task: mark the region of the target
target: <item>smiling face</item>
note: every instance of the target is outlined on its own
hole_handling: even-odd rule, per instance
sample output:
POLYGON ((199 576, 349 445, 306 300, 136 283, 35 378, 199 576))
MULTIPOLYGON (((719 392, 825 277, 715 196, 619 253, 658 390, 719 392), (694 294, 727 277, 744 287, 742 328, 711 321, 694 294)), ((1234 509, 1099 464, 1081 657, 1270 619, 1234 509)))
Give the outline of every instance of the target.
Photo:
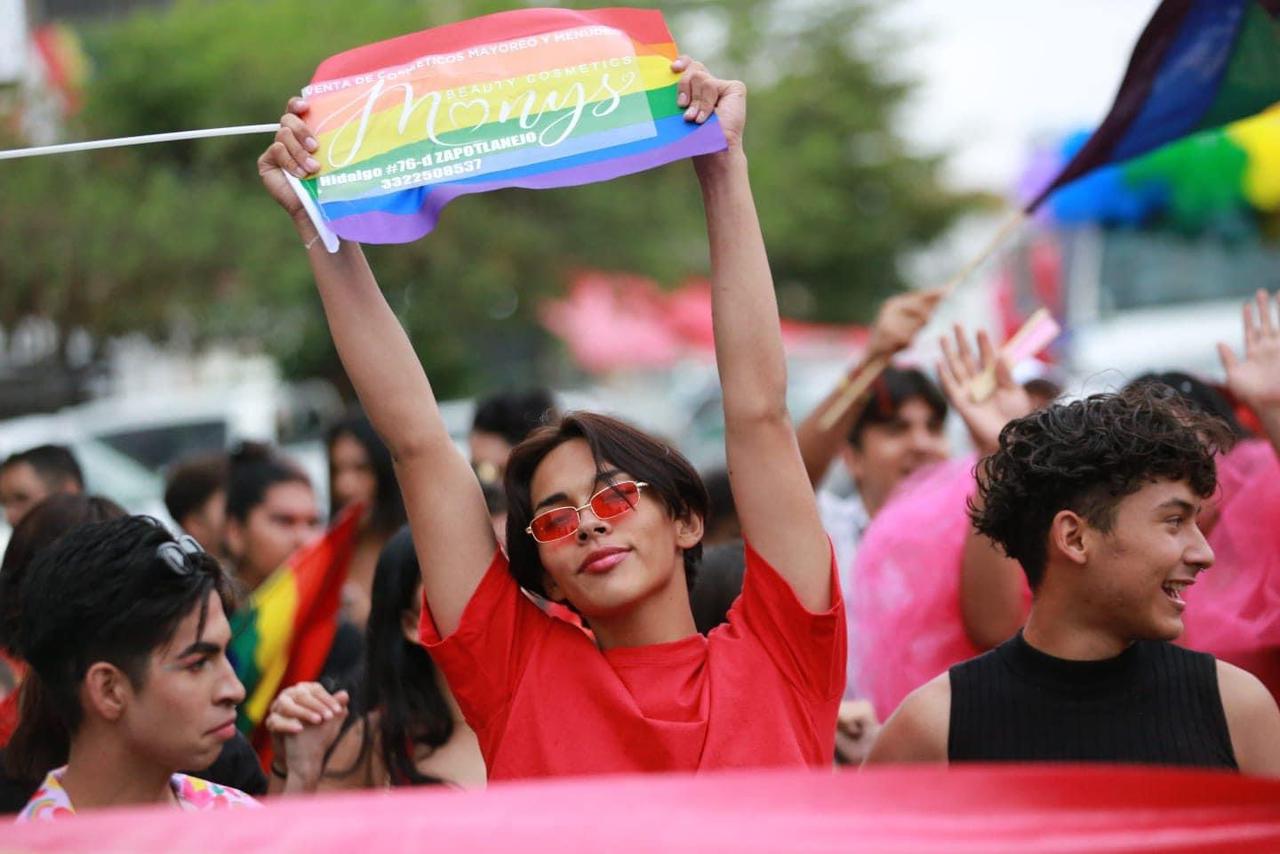
MULTIPOLYGON (((688 609, 683 552, 701 541, 702 519, 673 519, 653 493, 642 489, 635 509, 607 519, 599 519, 590 507, 581 510, 579 530, 563 539, 536 545, 544 571, 544 587, 551 599, 570 602, 587 620, 616 618, 645 603, 669 601, 688 609)), ((530 487, 534 516, 553 508, 586 506, 595 493, 612 483, 638 478, 605 462, 598 466, 586 441, 572 438, 547 453, 534 471, 530 487)))
POLYGON ((901 481, 923 465, 945 460, 949 453, 949 445, 944 432, 944 417, 937 412, 920 396, 904 400, 890 420, 870 423, 862 429, 857 446, 846 445, 844 451, 845 463, 858 488, 861 497, 869 513, 874 515, 901 481))
POLYGON ((1199 573, 1211 565, 1215 557, 1196 521, 1202 502, 1185 481, 1157 480, 1118 501, 1110 532, 1087 527, 1085 536, 1090 555, 1080 579, 1078 594, 1114 630, 1127 639, 1173 640, 1183 632, 1182 614, 1187 606, 1183 594, 1199 573))
POLYGON ((179 622, 171 641, 151 652, 143 685, 130 687, 118 721, 123 737, 134 749, 160 766, 175 769, 205 769, 217 757, 225 741, 233 737, 236 708, 246 694, 225 653, 232 634, 219 597, 209 593, 203 631, 197 634, 201 609, 196 607, 179 622))

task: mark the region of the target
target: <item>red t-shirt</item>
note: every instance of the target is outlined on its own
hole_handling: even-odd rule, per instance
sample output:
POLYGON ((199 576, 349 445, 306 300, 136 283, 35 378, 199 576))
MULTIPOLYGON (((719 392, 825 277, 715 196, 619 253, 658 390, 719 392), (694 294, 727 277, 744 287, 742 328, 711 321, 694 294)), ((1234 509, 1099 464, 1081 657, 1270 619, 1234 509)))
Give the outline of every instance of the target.
POLYGON ((743 590, 728 614, 728 621, 705 637, 697 634, 669 643, 601 651, 585 631, 542 612, 519 591, 500 549, 465 609, 457 632, 441 640, 426 606, 422 609, 421 638, 446 678, 469 724, 476 732, 491 780, 533 777, 655 771, 686 771, 769 766, 829 766, 833 760, 835 720, 844 685, 846 648, 845 614, 832 561, 831 609, 814 615, 801 605, 788 583, 748 545, 743 590))

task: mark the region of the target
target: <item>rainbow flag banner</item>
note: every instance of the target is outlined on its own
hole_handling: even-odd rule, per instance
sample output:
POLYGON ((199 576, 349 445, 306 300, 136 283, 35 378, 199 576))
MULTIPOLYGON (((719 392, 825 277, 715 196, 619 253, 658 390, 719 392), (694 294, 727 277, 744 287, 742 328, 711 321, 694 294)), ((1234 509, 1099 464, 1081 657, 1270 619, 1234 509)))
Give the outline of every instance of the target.
POLYGON ((369 243, 410 242, 433 230, 442 207, 460 195, 510 187, 553 188, 607 180, 691 156, 722 150, 726 144, 715 116, 702 125, 686 122, 676 102, 678 76, 669 69, 677 51, 660 11, 622 8, 588 11, 537 8, 505 12, 436 28, 347 51, 323 61, 302 93, 312 106, 308 121, 318 140, 319 173, 294 185, 332 251, 337 237, 369 243))
POLYGON ((314 680, 320 675, 331 648, 337 627, 340 599, 363 510, 362 506, 352 506, 344 510, 323 537, 297 551, 250 595, 231 617, 232 640, 227 653, 246 691, 246 700, 239 706, 237 726, 245 735, 251 737, 262 756, 270 744, 266 738, 256 733, 278 691, 297 682, 314 680))
MULTIPOLYGON (((1280 0, 1162 0, 1135 47, 1124 79, 1109 114, 1074 156, 1032 199, 1025 209, 1031 213, 1055 191, 1102 167, 1124 163, 1182 138, 1255 116, 1280 102, 1280 0)), ((1227 134, 1209 138, 1209 144, 1226 143, 1244 153, 1267 143, 1268 121, 1234 126, 1227 134)), ((1245 192, 1269 198, 1271 177, 1256 175, 1245 179, 1245 192)), ((1134 174, 1161 169, 1164 162, 1152 159, 1134 174)))

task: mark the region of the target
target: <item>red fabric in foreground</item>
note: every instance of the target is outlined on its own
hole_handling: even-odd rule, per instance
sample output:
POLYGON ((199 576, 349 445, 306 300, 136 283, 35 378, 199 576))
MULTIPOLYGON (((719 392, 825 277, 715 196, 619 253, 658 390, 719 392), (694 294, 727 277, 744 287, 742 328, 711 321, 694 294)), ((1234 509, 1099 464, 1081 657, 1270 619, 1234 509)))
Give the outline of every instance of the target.
POLYGON ((842 773, 771 771, 672 777, 655 775, 504 784, 482 792, 418 790, 279 800, 260 810, 225 813, 181 813, 163 807, 87 814, 49 824, 7 828, 2 839, 5 851, 130 852, 145 854, 183 850, 233 854, 268 852, 319 854, 377 851, 666 852, 892 851, 1005 852, 1043 851, 1138 852, 1248 852, 1280 850, 1280 783, 1218 772, 1040 765, 944 769, 925 767, 842 773))

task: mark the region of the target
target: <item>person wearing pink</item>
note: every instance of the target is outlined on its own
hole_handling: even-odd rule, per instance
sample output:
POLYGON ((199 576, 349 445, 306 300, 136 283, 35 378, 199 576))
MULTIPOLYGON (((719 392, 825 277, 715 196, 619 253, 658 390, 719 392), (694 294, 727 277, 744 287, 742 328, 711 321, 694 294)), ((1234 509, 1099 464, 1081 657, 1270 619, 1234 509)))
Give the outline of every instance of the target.
POLYGON ((681 56, 671 67, 679 76, 676 98, 688 122, 700 123, 717 114, 728 150, 694 160, 706 210, 711 259, 714 331, 726 420, 726 451, 732 491, 750 553, 743 593, 725 625, 704 639, 695 629, 688 584, 700 556, 707 497, 697 473, 675 449, 623 422, 587 412, 568 416, 535 432, 513 451, 504 481, 508 500, 507 553, 498 546, 480 486, 467 461, 453 445, 422 367, 356 244, 344 242, 336 254, 327 253, 281 170, 304 176, 319 169, 305 102, 295 99, 258 167, 269 193, 288 211, 308 252, 335 345, 368 415, 393 455, 422 572, 424 595, 421 634, 480 741, 490 779, 643 771, 691 771, 733 767, 830 765, 836 714, 844 684, 845 626, 830 544, 823 530, 785 403, 785 363, 773 284, 753 200, 742 138, 746 116, 746 90, 742 83, 717 79, 698 63, 681 56), (573 607, 592 634, 538 610, 520 588, 573 607))
POLYGON ((225 654, 231 633, 225 614, 231 588, 218 563, 186 535, 176 540, 156 522, 144 517, 125 517, 76 527, 36 556, 20 589, 20 608, 14 642, 71 738, 66 766, 51 771, 19 816, 18 822, 49 820, 90 809, 161 803, 187 810, 253 806, 256 802, 242 792, 178 773, 177 769, 209 766, 236 731, 236 707, 245 693, 225 654))

